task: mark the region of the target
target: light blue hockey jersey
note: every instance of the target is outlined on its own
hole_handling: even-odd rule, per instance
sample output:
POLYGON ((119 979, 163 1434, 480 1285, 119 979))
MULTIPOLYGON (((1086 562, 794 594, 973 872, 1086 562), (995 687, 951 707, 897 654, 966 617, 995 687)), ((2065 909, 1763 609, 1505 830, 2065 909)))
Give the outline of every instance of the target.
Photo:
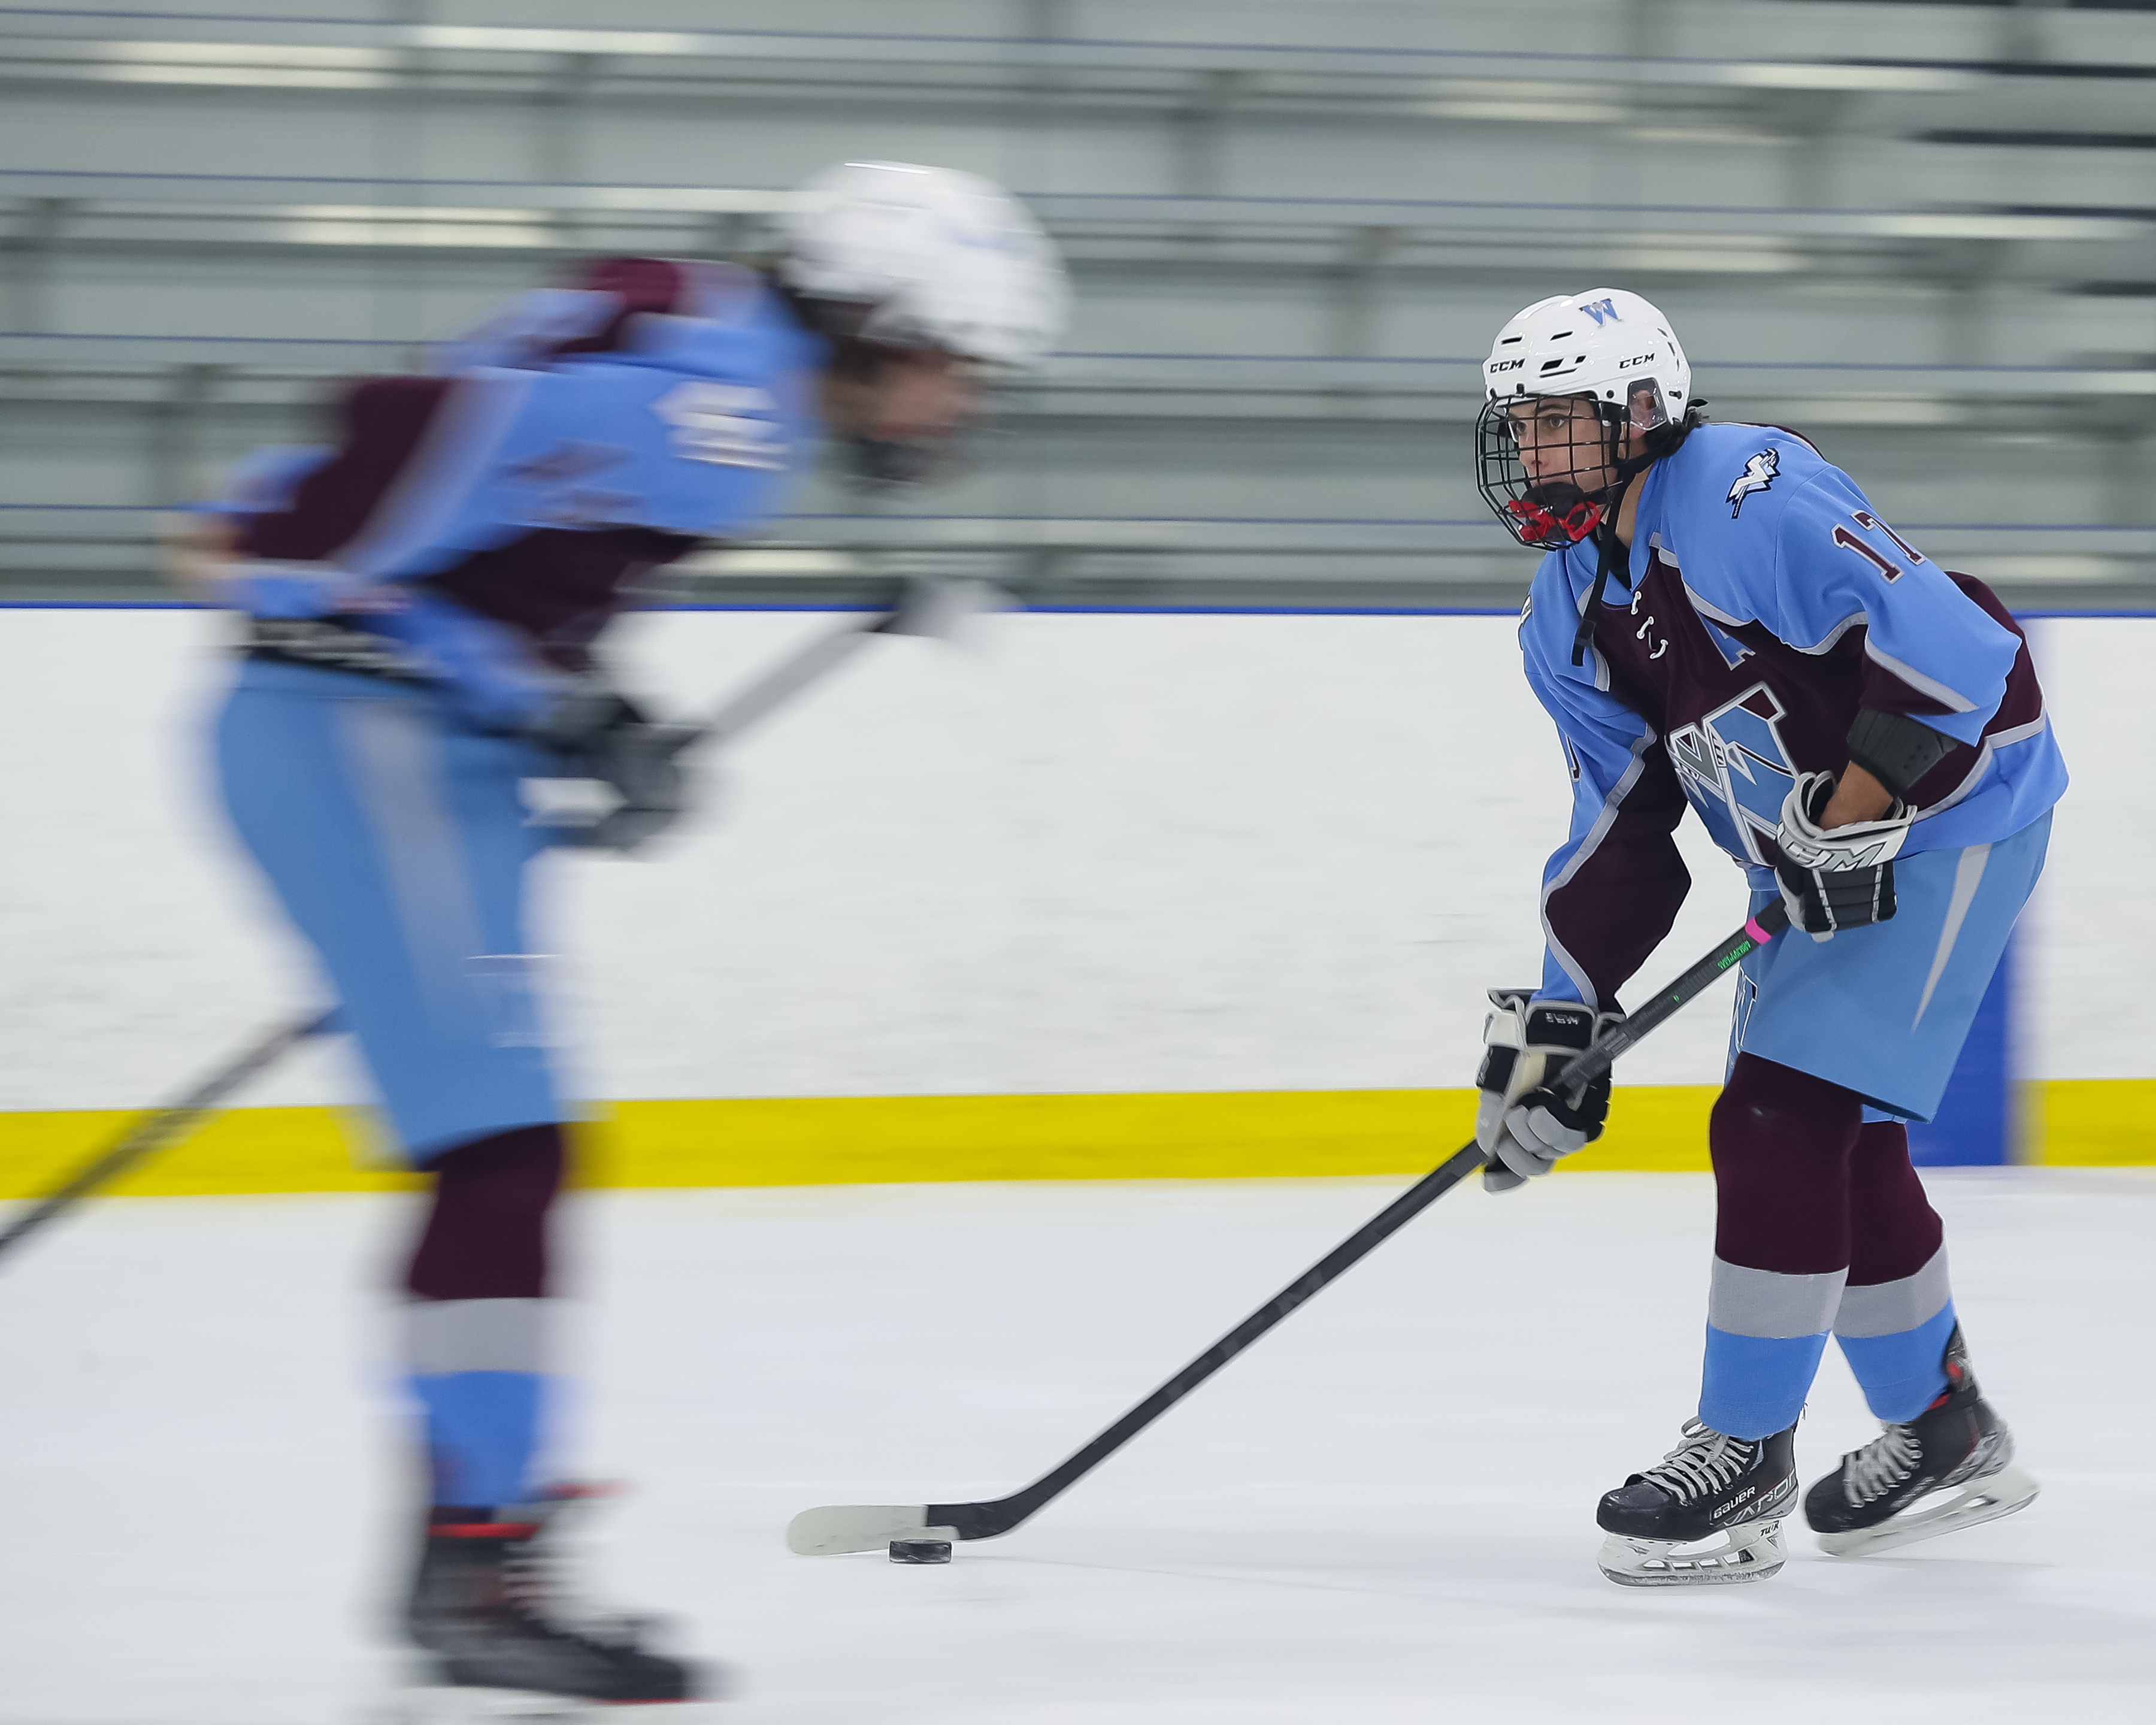
POLYGON ((557 696, 564 679, 547 651, 563 643, 580 648, 612 613, 623 583, 701 539, 739 537, 778 513, 819 438, 816 393, 827 350, 759 276, 737 269, 624 259, 594 266, 618 290, 545 288, 521 296, 471 336, 442 350, 433 377, 370 379, 346 399, 344 440, 333 449, 261 451, 242 465, 227 502, 251 557, 233 572, 231 602, 261 619, 352 618, 415 656, 471 719, 491 728, 514 727, 557 696))
POLYGON ((1849 727, 1861 709, 1906 715, 1958 744, 1910 791, 1919 815, 1903 848, 1909 855, 2000 839, 2028 826, 2056 803, 2067 783, 2024 636, 2009 612, 1980 582, 1943 571, 1881 518, 1854 482, 1795 433, 1753 425, 1705 424, 1643 475, 1626 587, 1613 578, 1591 649, 1576 667, 1571 652, 1596 567, 1592 543, 1548 553, 1537 572, 1519 632, 1528 680, 1558 726, 1574 791, 1570 831, 1544 870, 1545 994, 1593 1001, 1609 999, 1667 931, 1690 882, 1670 834, 1688 804, 1722 849, 1768 886, 1782 802, 1798 773, 1845 768, 1849 727))

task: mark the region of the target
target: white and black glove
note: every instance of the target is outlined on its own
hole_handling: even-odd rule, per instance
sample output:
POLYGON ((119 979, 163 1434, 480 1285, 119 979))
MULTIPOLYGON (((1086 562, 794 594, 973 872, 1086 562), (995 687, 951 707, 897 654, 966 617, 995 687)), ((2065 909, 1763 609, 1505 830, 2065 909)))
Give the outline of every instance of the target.
POLYGON ((1822 772, 1799 775, 1784 803, 1777 841, 1776 874, 1792 922, 1822 942, 1837 932, 1891 920, 1897 910, 1892 863, 1914 819, 1914 811, 1898 797, 1882 816, 1828 829, 1819 824, 1836 786, 1835 774, 1822 772))
POLYGON ((1485 1055, 1477 1075, 1476 1142, 1491 1160, 1483 1174, 1485 1189, 1495 1193, 1508 1192, 1549 1171, 1561 1157, 1576 1152, 1600 1136, 1607 1117, 1612 1086, 1606 1070, 1575 1103, 1546 1084, 1572 1055, 1589 1048, 1605 1027, 1621 1022, 1621 1015, 1562 1000, 1534 1001, 1532 990, 1491 989, 1488 995, 1494 1010, 1485 1020, 1485 1055))
POLYGON ((631 701, 609 689, 589 688, 572 691, 520 734, 557 758, 561 778, 594 781, 611 792, 614 805, 588 820, 555 824, 558 842, 578 847, 633 851, 671 825, 687 808, 687 786, 679 758, 681 750, 700 733, 690 727, 652 723, 631 701))

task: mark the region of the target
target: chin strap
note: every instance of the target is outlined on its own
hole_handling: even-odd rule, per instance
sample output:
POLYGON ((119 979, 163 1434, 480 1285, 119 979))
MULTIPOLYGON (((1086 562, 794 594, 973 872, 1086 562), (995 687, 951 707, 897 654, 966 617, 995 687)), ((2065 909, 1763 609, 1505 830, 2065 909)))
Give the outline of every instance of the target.
POLYGON ((1599 554, 1595 574, 1574 639, 1571 662, 1576 666, 1583 664, 1604 608, 1605 582, 1614 573, 1628 593, 1631 588, 1629 548, 1619 540, 1616 528, 1626 495, 1634 480, 1669 450, 1620 461, 1616 467, 1617 480, 1609 491, 1604 513, 1593 534, 1599 554))
MULTIPOLYGON (((1707 405, 1703 398, 1695 398, 1681 424, 1647 434, 1653 451, 1616 462, 1615 480, 1608 492, 1604 512, 1594 533, 1599 553, 1595 577, 1574 638, 1572 664, 1582 665, 1603 611, 1605 582, 1614 572, 1628 592, 1631 588, 1629 548, 1619 542, 1615 530, 1630 483, 1655 462, 1676 452, 1702 417, 1699 411, 1707 405)), ((1613 433, 1612 454, 1616 447, 1613 433)))
POLYGON ((1581 666, 1604 610, 1605 582, 1614 573, 1628 592, 1630 588, 1629 551, 1619 540, 1614 524, 1631 480, 1629 475, 1620 480, 1612 495, 1608 511, 1594 532, 1598 555, 1596 571, 1573 644, 1572 665, 1581 666))

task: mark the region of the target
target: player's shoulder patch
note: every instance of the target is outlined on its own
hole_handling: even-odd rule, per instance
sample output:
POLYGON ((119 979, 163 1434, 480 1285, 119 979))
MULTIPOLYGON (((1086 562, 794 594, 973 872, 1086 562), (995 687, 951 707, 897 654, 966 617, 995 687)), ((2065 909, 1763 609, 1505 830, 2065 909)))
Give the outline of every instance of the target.
POLYGON ((1810 442, 1785 428, 1766 424, 1727 422, 1703 424, 1691 434, 1672 458, 1676 479, 1670 491, 1666 522, 1678 529, 1675 541, 1681 551, 1691 540, 1711 542, 1730 531, 1749 538, 1762 519, 1771 527, 1786 498, 1800 490, 1826 466, 1810 442))
POLYGON ((1732 518, 1738 517, 1748 498, 1755 493, 1770 490, 1780 471, 1779 452, 1771 444, 1750 455, 1744 468, 1730 486, 1724 500, 1730 504, 1732 518))

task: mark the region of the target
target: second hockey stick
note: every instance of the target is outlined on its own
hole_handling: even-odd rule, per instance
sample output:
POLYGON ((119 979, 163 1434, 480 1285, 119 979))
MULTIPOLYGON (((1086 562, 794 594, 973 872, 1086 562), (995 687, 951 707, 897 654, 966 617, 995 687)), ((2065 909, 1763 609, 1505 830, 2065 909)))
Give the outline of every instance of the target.
MULTIPOLYGON (((916 1506, 833 1506, 809 1509, 796 1516, 787 1528, 788 1547, 797 1554, 816 1555, 880 1549, 894 1539, 972 1540, 998 1537, 1014 1529, 1111 1455, 1200 1384, 1446 1193, 1486 1165, 1488 1158, 1472 1140, 1062 1463, 1013 1494, 994 1500, 916 1506)), ((1787 910, 1778 901, 1763 910, 1594 1046, 1566 1064, 1556 1082, 1574 1095, 1609 1070, 1614 1060, 1788 927, 1787 910)))
MULTIPOLYGON (((742 689, 699 722, 676 726, 666 752, 677 756, 731 742, 852 657, 865 644, 879 637, 908 636, 950 639, 965 618, 1001 600, 996 589, 977 582, 914 576, 903 581, 893 605, 819 634, 742 689)), ((531 824, 547 831, 553 841, 575 849, 588 845, 604 814, 580 807, 575 812, 535 814, 531 824)))
POLYGON ((860 621, 844 624, 814 640, 740 691, 694 729, 683 747, 721 743, 743 732, 803 689, 827 674, 876 636, 912 636, 949 639, 963 618, 993 601, 993 591, 973 583, 926 577, 906 579, 891 609, 860 621))
POLYGON ((184 1136, 228 1095, 273 1064, 295 1044, 334 1028, 336 1014, 333 1009, 304 1021, 286 1024, 269 1034, 179 1101, 143 1116, 119 1138, 81 1167, 52 1194, 32 1205, 0 1233, 0 1253, 4 1253, 145 1157, 184 1136))

